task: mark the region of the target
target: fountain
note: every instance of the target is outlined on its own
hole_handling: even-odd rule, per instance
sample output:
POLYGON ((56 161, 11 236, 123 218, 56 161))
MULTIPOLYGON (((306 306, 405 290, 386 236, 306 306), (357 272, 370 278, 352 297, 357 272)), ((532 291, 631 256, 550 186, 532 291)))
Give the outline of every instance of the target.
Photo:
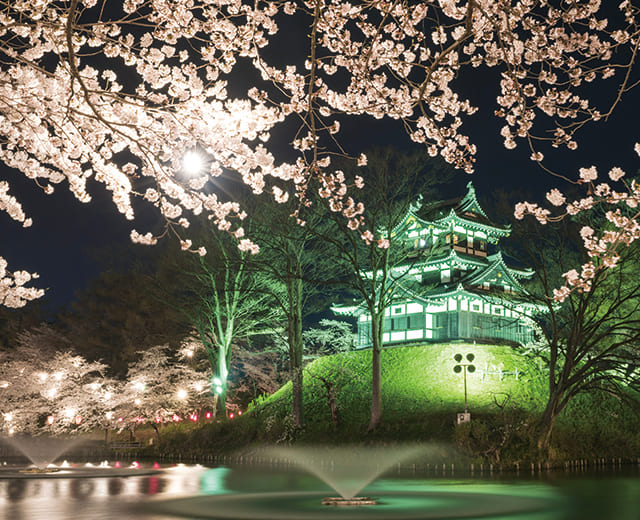
POLYGON ((146 475, 160 473, 159 467, 142 468, 138 462, 134 462, 122 468, 118 461, 112 466, 106 461, 102 461, 98 466, 90 463, 74 464, 65 461, 57 465, 53 464, 66 453, 85 442, 83 439, 56 438, 43 436, 37 437, 22 435, 1 438, 0 441, 8 445, 30 461, 31 465, 25 467, 5 464, 0 469, 0 479, 41 478, 99 477, 114 476, 146 475))
POLYGON ((38 437, 22 435, 1 438, 2 442, 8 444, 27 458, 32 463, 34 467, 24 471, 45 473, 58 470, 52 464, 65 453, 82 443, 83 439, 67 439, 42 436, 38 437))
POLYGON ((203 482, 210 481, 212 486, 203 490, 205 495, 154 502, 151 506, 151 512, 190 518, 209 518, 219 520, 359 520, 381 519, 409 520, 490 518, 523 515, 530 520, 537 514, 543 514, 545 519, 547 512, 557 510, 559 503, 554 494, 529 494, 525 488, 506 492, 502 486, 471 486, 453 482, 442 483, 418 478, 391 480, 382 475, 396 465, 413 460, 425 461, 425 457, 439 448, 412 447, 333 448, 318 447, 308 448, 273 448, 261 453, 260 464, 267 462, 272 466, 267 470, 264 466, 240 465, 231 469, 222 467, 209 470, 211 476, 203 475, 203 482), (309 476, 299 472, 299 468, 319 478, 332 488, 339 496, 327 497, 325 492, 309 491, 309 476), (235 482, 250 492, 229 493, 235 482), (366 488, 374 498, 357 495, 366 488), (257 486, 263 491, 254 492, 257 486))
POLYGON ((338 506, 354 506, 377 505, 377 501, 373 498, 356 496, 365 486, 395 465, 409 459, 417 459, 426 452, 425 447, 415 446, 405 446, 392 449, 388 447, 372 447, 363 452, 362 448, 346 447, 318 448, 270 448, 264 453, 268 457, 275 457, 282 462, 295 464, 318 477, 338 493, 340 497, 324 497, 321 502, 323 505, 338 506))

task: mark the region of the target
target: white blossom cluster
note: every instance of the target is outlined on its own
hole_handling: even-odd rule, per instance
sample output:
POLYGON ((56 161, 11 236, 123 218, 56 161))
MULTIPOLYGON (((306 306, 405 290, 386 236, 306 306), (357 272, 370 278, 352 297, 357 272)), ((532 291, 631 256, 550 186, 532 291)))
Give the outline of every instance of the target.
MULTIPOLYGON (((180 236, 191 215, 206 214, 222 229, 232 231, 244 215, 237 203, 222 200, 209 186, 219 175, 236 175, 257 194, 269 188, 277 204, 295 194, 304 205, 311 180, 320 180, 322 195, 357 228, 361 207, 345 187, 362 183, 337 181, 338 172, 329 172, 328 155, 346 153, 340 141, 342 118, 364 116, 402 120, 410 138, 467 172, 472 172, 476 148, 463 129, 463 120, 477 110, 457 89, 456 80, 466 69, 483 66, 497 69, 501 78, 495 113, 506 122, 501 134, 508 149, 521 140, 533 146, 537 139, 549 139, 554 146, 578 147, 574 132, 586 123, 607 116, 619 97, 606 110, 593 106, 588 93, 594 83, 616 77, 616 94, 626 92, 635 80, 631 72, 638 43, 637 10, 629 0, 620 2, 615 25, 601 15, 601 0, 375 0, 353 4, 344 0, 126 0, 120 3, 94 0, 0 0, 0 161, 19 170, 49 194, 62 182, 82 202, 91 200, 86 188, 89 178, 102 183, 125 218, 134 219, 133 196, 155 206, 170 229, 180 236), (272 133, 299 121, 286 161, 276 156, 281 144, 271 147, 272 133), (182 160, 197 151, 204 157, 202 170, 189 179, 182 160), (290 41, 285 25, 310 28, 300 41, 290 41), (279 38, 287 40, 288 55, 272 51, 279 38), (270 188, 269 177, 277 180, 278 189, 270 188)), ((0 208, 26 224, 17 201, 7 198, 7 188, 0 186, 0 208)), ((158 237, 134 231, 131 238, 152 245, 158 237)), ((242 250, 258 251, 249 238, 239 240, 242 250)), ((184 248, 204 255, 204 250, 181 239, 184 248)), ((542 161, 542 153, 532 150, 532 160, 542 161)))
MULTIPOLYGON (((579 168, 579 181, 588 185, 589 189, 587 196, 570 202, 558 189, 551 189, 547 194, 547 201, 560 210, 557 214, 536 204, 523 202, 516 205, 515 216, 520 220, 526 215, 533 215, 542 224, 588 211, 597 206, 606 207, 605 214, 608 226, 604 229, 598 231, 587 225, 581 227, 580 234, 585 248, 591 260, 583 265, 580 270, 572 269, 564 274, 565 286, 554 290, 555 300, 564 301, 573 290, 589 291, 594 277, 598 270, 616 267, 620 258, 619 250, 640 239, 640 185, 634 180, 624 182, 625 171, 618 167, 613 167, 608 173, 609 180, 625 187, 624 191, 618 191, 608 182, 598 182, 598 172, 596 166, 587 168, 579 168)), ((640 143, 636 143, 635 150, 640 157, 640 143)))
POLYGON ((143 422, 164 423, 185 419, 185 412, 207 408, 211 410, 214 404, 211 394, 210 373, 195 371, 189 363, 173 360, 167 346, 155 346, 141 354, 139 360, 131 364, 125 381, 105 377, 107 366, 99 362, 91 362, 70 352, 46 353, 51 347, 48 341, 65 340, 46 329, 24 334, 18 345, 9 353, 4 353, 0 358, 0 432, 11 435, 20 433, 43 434, 55 434, 91 430, 105 427, 122 430, 143 422))
POLYGON ((40 298, 44 295, 44 290, 25 286, 32 280, 38 278, 38 273, 29 273, 23 270, 13 272, 7 271, 7 263, 5 259, 0 256, 0 305, 12 308, 16 308, 23 307, 29 301, 40 298))

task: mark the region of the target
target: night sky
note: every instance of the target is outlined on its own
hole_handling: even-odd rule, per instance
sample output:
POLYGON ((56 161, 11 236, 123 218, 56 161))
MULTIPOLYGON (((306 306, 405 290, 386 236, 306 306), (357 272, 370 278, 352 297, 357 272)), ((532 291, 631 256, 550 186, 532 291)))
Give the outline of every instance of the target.
MULTIPOLYGON (((135 227, 142 232, 153 229, 154 217, 146 213, 141 223, 126 221, 97 184, 89 187, 94 199, 89 205, 78 202, 63 185, 58 186, 53 195, 47 196, 29 180, 16 171, 0 166, 0 179, 7 179, 12 186, 10 192, 21 201, 26 214, 34 219, 33 227, 24 229, 4 213, 0 213, 1 255, 7 259, 10 270, 24 269, 39 273, 38 287, 48 288, 46 297, 51 307, 65 305, 72 299, 74 292, 84 287, 87 281, 98 274, 98 268, 91 258, 91 250, 128 242, 131 229, 135 227)), ((521 189, 540 201, 548 188, 567 186, 564 182, 545 173, 529 158, 530 152, 521 141, 515 150, 505 150, 499 130, 503 122, 493 115, 499 83, 493 78, 472 71, 473 77, 465 77, 465 92, 480 109, 462 127, 477 145, 476 172, 470 176, 460 171, 459 195, 463 195, 468 179, 473 180, 481 200, 488 200, 493 189, 502 188, 508 190, 521 189)), ((640 96, 633 90, 621 103, 611 119, 593 124, 579 134, 579 149, 573 152, 566 150, 550 153, 545 149, 545 161, 552 169, 576 179, 578 168, 598 165, 602 179, 612 166, 621 166, 630 174, 635 174, 640 162, 633 150, 634 143, 640 140, 635 121, 640 111, 640 96)), ((406 146, 411 143, 399 123, 374 121, 360 118, 354 123, 344 124, 340 135, 348 150, 355 155, 368 146, 389 144, 406 146)))

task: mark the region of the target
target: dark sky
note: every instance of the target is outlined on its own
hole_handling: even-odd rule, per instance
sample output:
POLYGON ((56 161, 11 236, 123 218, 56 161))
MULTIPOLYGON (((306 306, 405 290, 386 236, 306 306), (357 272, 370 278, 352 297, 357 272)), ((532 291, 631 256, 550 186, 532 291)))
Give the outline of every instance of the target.
MULTIPOLYGON (((83 288, 88 280, 98 274, 98 268, 91 258, 90 250, 127 242, 133 225, 145 232, 149 225, 149 215, 141 225, 127 221, 118 213, 109 198, 95 184, 89 189, 95 199, 89 204, 78 203, 64 185, 58 186, 54 194, 48 196, 18 172, 0 166, 0 179, 8 180, 12 186, 11 193, 22 202, 25 212, 34 219, 33 227, 25 229, 0 211, 0 255, 7 259, 10 270, 24 269, 40 273, 39 287, 48 288, 47 297, 54 307, 68 303, 76 290, 83 288)), ((493 115, 499 83, 487 76, 465 78, 469 97, 481 109, 462 126, 479 148, 476 158, 476 172, 471 176, 460 171, 459 193, 463 193, 468 179, 473 181, 482 200, 490 199, 490 192, 496 188, 523 189, 539 199, 551 187, 563 188, 563 182, 541 171, 529 158, 530 152, 521 142, 516 150, 505 150, 499 130, 503 122, 493 115)), ((622 102, 611 120, 596 123, 581 133, 580 146, 576 152, 564 151, 546 155, 549 166, 575 179, 578 168, 597 164, 601 169, 601 176, 605 176, 609 168, 617 165, 625 168, 628 174, 635 173, 640 162, 633 150, 634 143, 640 140, 636 127, 636 119, 640 111, 640 96, 633 90, 622 102)), ((385 123, 360 119, 357 123, 345 125, 340 135, 343 142, 350 144, 349 151, 357 155, 362 147, 385 144, 406 144, 410 142, 399 123, 385 123)))

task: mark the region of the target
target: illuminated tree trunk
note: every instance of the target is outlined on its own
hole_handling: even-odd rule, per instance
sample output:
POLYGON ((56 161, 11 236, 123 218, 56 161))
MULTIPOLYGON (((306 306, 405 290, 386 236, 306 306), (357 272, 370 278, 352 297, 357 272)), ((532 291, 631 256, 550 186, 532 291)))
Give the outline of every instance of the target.
POLYGON ((382 414, 381 381, 381 358, 383 324, 382 322, 384 313, 372 313, 372 383, 371 387, 372 391, 372 395, 370 417, 370 422, 368 427, 368 431, 374 430, 380 423, 382 414))
POLYGON ((303 286, 301 278, 295 277, 288 280, 289 305, 288 330, 289 357, 292 386, 292 414, 294 427, 300 428, 304 425, 303 402, 303 350, 302 327, 302 296, 303 286))

